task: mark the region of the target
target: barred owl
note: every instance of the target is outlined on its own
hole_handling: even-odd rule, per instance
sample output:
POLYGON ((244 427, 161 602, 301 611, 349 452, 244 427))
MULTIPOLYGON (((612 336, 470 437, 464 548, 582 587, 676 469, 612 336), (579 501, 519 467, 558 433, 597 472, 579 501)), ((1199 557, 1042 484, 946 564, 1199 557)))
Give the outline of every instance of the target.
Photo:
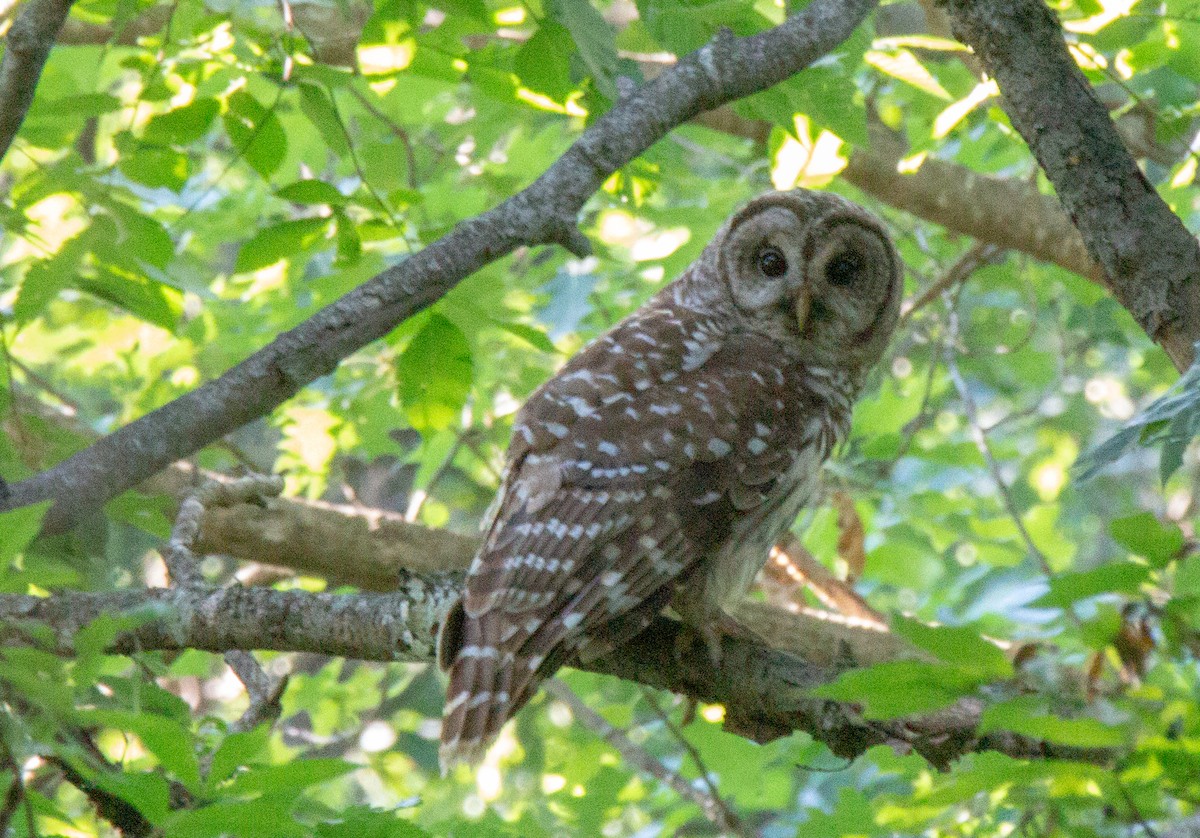
POLYGON ((439 640, 439 662, 449 673, 440 752, 443 768, 478 760, 501 726, 532 697, 539 683, 570 659, 588 660, 612 650, 641 631, 668 605, 712 645, 724 607, 742 597, 775 541, 808 499, 825 458, 848 429, 853 402, 869 369, 880 358, 898 318, 901 287, 900 261, 880 222, 856 205, 831 194, 800 190, 762 195, 733 215, 685 273, 578 355, 533 394, 515 419, 505 476, 484 544, 470 567, 464 595, 445 620, 439 640))

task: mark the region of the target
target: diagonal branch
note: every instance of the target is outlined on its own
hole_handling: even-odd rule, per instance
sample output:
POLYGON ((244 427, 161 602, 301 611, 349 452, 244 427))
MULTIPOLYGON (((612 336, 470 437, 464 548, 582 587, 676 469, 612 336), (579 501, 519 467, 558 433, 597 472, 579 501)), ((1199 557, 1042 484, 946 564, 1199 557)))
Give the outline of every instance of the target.
POLYGON ((4 58, 0 63, 0 161, 5 157, 32 103, 37 85, 46 61, 72 5, 75 0, 30 0, 17 16, 5 38, 4 58))
POLYGON ((701 809, 707 819, 725 834, 745 837, 749 834, 734 812, 719 796, 706 776, 707 792, 695 786, 680 774, 672 770, 629 737, 625 732, 611 724, 587 704, 561 679, 551 679, 545 682, 543 689, 550 695, 568 705, 574 715, 581 723, 620 753, 625 762, 642 772, 654 777, 677 793, 681 798, 691 801, 701 809))
POLYGON ((1106 111, 1068 51, 1059 22, 1042 0, 1009 0, 1000 4, 983 0, 937 0, 950 13, 956 35, 972 48, 1003 94, 1003 106, 1055 188, 1061 202, 1081 234, 1091 256, 1105 271, 1114 294, 1153 339, 1162 345, 1180 371, 1191 365, 1194 343, 1200 339, 1200 246, 1147 180, 1127 150, 1106 111))
POLYGON ((458 225, 452 232, 358 287, 217 378, 124 427, 54 467, 16 485, 0 511, 49 499, 56 501, 44 523, 48 531, 66 530, 78 517, 158 471, 280 405, 312 381, 333 371, 343 358, 391 331, 396 325, 439 299, 462 279, 523 245, 559 243, 576 253, 585 253, 590 245, 574 224, 581 207, 610 175, 680 125, 701 112, 773 86, 796 73, 840 44, 875 6, 878 0, 815 0, 783 24, 755 36, 739 38, 726 31, 603 114, 536 182, 495 208, 458 225))

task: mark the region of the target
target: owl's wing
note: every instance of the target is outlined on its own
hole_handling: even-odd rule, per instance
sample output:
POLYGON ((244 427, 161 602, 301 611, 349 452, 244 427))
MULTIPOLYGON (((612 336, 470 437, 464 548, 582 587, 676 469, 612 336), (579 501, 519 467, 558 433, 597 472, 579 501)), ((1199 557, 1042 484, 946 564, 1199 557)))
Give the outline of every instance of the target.
POLYGON ((446 724, 454 755, 489 737, 531 694, 537 682, 600 630, 619 627, 627 636, 660 610, 677 582, 729 535, 734 518, 762 503, 792 466, 810 430, 803 386, 766 340, 744 336, 710 340, 702 325, 682 324, 674 315, 666 324, 635 318, 585 352, 531 398, 518 418, 503 500, 485 543, 469 574, 457 657, 452 668, 446 724))

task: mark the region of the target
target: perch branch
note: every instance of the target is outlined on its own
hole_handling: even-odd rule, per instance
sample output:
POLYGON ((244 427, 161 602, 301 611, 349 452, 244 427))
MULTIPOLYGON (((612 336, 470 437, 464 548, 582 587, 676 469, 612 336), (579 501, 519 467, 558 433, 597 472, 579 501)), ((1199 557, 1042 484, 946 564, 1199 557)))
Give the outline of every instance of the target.
MULTIPOLYGON (((134 617, 136 625, 113 639, 109 652, 130 655, 145 651, 196 649, 218 653, 236 649, 308 652, 377 661, 428 661, 433 658, 436 629, 458 593, 461 575, 412 576, 400 590, 387 594, 334 594, 238 587, 125 590, 99 593, 65 592, 46 597, 0 595, 0 644, 29 644, 32 637, 46 637, 46 631, 30 631, 36 624, 48 628, 54 653, 70 654, 75 633, 102 614, 134 617)), ((840 665, 860 665, 852 649, 825 649, 825 655, 843 658, 837 665, 823 665, 744 637, 722 637, 721 664, 715 669, 704 655, 682 656, 675 651, 695 641, 679 623, 660 617, 647 631, 612 654, 587 663, 587 669, 726 706, 726 726, 735 733, 763 742, 801 730, 826 743, 834 753, 851 759, 875 744, 911 747, 939 767, 972 750, 994 749, 1021 758, 1066 758, 1109 761, 1109 752, 1083 752, 1001 732, 978 734, 980 704, 966 699, 947 711, 886 722, 865 721, 853 706, 809 698, 809 689, 833 679, 840 665)), ((768 616, 781 638, 801 634, 807 626, 781 611, 749 602, 736 616, 757 634, 767 626, 755 616, 768 616)))

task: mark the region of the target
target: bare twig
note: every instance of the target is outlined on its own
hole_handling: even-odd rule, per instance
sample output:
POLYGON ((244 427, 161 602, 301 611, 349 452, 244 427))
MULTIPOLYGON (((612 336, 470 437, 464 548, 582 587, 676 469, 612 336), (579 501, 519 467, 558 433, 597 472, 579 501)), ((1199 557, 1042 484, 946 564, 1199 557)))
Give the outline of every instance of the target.
POLYGON ((887 629, 887 622, 883 615, 873 608, 847 584, 838 579, 806 549, 791 532, 784 534, 773 548, 764 570, 765 575, 778 581, 807 587, 825 605, 841 614, 887 629))
POLYGON ((967 280, 975 270, 996 260, 1003 252, 1001 248, 985 242, 976 242, 947 270, 914 299, 903 303, 901 313, 901 323, 905 322, 928 304, 940 298, 944 292, 967 280))
POLYGON ((699 752, 662 708, 654 696, 653 691, 643 687, 641 691, 644 698, 654 713, 663 723, 670 733, 686 751, 694 763, 701 779, 707 788, 712 804, 719 807, 721 815, 718 825, 736 835, 749 835, 748 830, 737 815, 721 796, 709 770, 699 752))
MULTIPOLYGON (((173 582, 179 586, 194 587, 204 583, 193 550, 199 535, 202 517, 208 507, 260 502, 265 497, 277 496, 283 489, 283 480, 276 476, 252 475, 227 482, 208 482, 181 504, 164 557, 173 582)), ((246 688, 250 700, 248 708, 234 725, 235 730, 249 730, 266 721, 274 721, 282 710, 279 701, 288 679, 270 677, 249 651, 235 649, 225 652, 224 659, 246 688)))
POLYGON ((992 451, 979 418, 977 406, 957 365, 957 349, 955 345, 958 331, 957 313, 951 308, 949 314, 951 339, 946 342, 945 357, 948 372, 962 402, 967 417, 969 434, 984 460, 1001 496, 1002 502, 1026 546, 1028 553, 1039 565, 1048 578, 1053 578, 1054 574, 1046 557, 1033 541, 1025 525, 1007 482, 1003 476, 1001 468, 992 451))
POLYGON ((420 184, 417 176, 415 151, 413 142, 408 132, 400 125, 371 102, 369 98, 352 84, 348 89, 363 107, 369 113, 385 125, 389 130, 401 143, 405 151, 407 167, 407 178, 409 185, 412 189, 418 189, 420 184))
POLYGON ((739 836, 749 835, 716 794, 705 776, 708 792, 697 788, 676 772, 672 771, 651 754, 585 704, 573 690, 558 678, 544 682, 546 692, 569 706, 576 719, 619 752, 627 763, 667 785, 683 798, 696 804, 708 820, 724 833, 739 836))

